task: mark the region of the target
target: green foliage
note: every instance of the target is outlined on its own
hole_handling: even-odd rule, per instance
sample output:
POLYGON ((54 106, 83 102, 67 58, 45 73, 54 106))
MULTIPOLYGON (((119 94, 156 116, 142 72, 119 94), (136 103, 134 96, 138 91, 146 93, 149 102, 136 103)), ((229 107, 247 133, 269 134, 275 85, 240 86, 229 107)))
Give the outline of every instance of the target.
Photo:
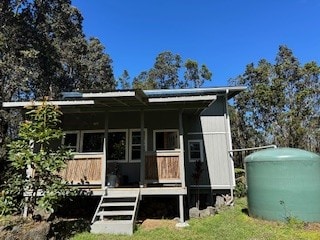
POLYGON ((124 70, 122 74, 119 78, 118 81, 118 85, 120 85, 120 88, 123 89, 130 89, 131 87, 130 83, 129 82, 130 77, 128 71, 126 70, 124 70))
POLYGON ((244 85, 248 87, 248 90, 241 93, 235 97, 231 116, 233 139, 237 148, 243 148, 269 144, 275 144, 278 146, 300 148, 315 152, 319 152, 320 130, 319 126, 320 104, 320 83, 319 79, 320 75, 320 67, 313 61, 302 66, 287 46, 280 46, 274 65, 264 59, 260 60, 256 66, 252 63, 247 65, 244 73, 231 81, 231 85, 244 85))
POLYGON ((246 181, 245 174, 245 170, 240 168, 235 168, 235 174, 236 186, 234 190, 234 195, 239 198, 244 197, 246 196, 247 192, 246 181))
POLYGON ((97 89, 102 91, 111 90, 115 88, 116 82, 114 78, 112 66, 111 67, 112 61, 108 54, 104 53, 105 48, 101 43, 99 39, 95 38, 90 38, 86 45, 86 50, 79 63, 82 65, 82 71, 83 75, 81 77, 81 81, 72 87, 75 89, 77 88, 86 90, 91 89, 97 89))
MULTIPOLYGON (((20 1, 10 0, 0 0, 0 98, 1 102, 37 99, 43 99, 44 95, 54 99, 63 91, 78 89, 106 90, 115 88, 115 80, 113 74, 112 61, 99 40, 95 38, 86 39, 82 27, 83 18, 78 10, 71 5, 71 0, 47 0, 43 1, 33 0, 24 0, 20 1)), ((15 138, 20 116, 16 110, 0 109, 0 172, 4 171, 5 161, 7 157, 6 147, 12 137, 15 138)), ((2 183, 4 174, 0 174, 2 183)))
POLYGON ((197 88, 202 86, 206 80, 211 80, 212 74, 208 68, 203 64, 200 69, 196 61, 188 59, 184 64, 180 55, 167 51, 161 53, 156 57, 154 65, 149 71, 145 71, 141 72, 138 76, 133 79, 133 88, 138 89, 161 89, 180 88, 195 87, 197 88), (184 81, 179 78, 182 74, 181 72, 184 67, 184 81))
POLYGON ((53 141, 62 139, 63 133, 58 126, 60 122, 59 118, 61 113, 56 106, 50 105, 44 101, 42 105, 30 110, 27 114, 28 119, 20 124, 19 133, 19 139, 12 142, 9 146, 9 159, 12 170, 15 174, 9 178, 5 184, 0 208, 3 214, 5 214, 18 210, 12 207, 18 203, 16 206, 21 206, 19 201, 23 192, 31 196, 26 201, 29 210, 32 214, 38 207, 52 212, 62 198, 68 195, 72 192, 58 174, 63 168, 66 160, 71 158, 71 151, 60 148, 56 150, 52 149, 51 145, 53 141))
POLYGON ((2 187, 3 189, 1 193, 0 200, 0 216, 5 215, 11 214, 20 211, 22 207, 22 202, 21 202, 23 194, 23 189, 22 187, 25 183, 24 179, 21 178, 21 174, 16 173, 6 178, 7 179, 2 187))
POLYGON ((207 69, 206 65, 202 65, 200 69, 199 70, 198 64, 197 62, 189 59, 186 61, 184 65, 186 69, 185 74, 184 72, 185 84, 187 86, 197 88, 201 87, 204 83, 205 80, 211 80, 212 74, 208 68, 207 69), (193 86, 189 86, 192 84, 193 82, 193 86), (190 85, 189 83, 190 81, 190 85))
POLYGON ((133 79, 133 83, 132 84, 134 89, 138 89, 149 90, 158 88, 157 85, 157 83, 150 77, 149 72, 145 71, 142 71, 138 76, 133 79))
POLYGON ((152 80, 153 79, 157 84, 157 88, 164 89, 170 88, 174 88, 179 85, 179 80, 178 71, 181 66, 181 62, 182 62, 180 55, 171 53, 172 52, 161 52, 156 58, 156 60, 153 69, 151 69, 149 73, 152 80))

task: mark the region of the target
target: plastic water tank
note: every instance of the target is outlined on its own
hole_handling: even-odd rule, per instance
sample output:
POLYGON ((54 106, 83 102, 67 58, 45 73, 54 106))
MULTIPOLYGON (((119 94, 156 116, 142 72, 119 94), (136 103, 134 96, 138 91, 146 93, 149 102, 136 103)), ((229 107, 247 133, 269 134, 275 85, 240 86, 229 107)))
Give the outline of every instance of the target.
POLYGON ((284 221, 289 218, 295 218, 307 222, 320 222, 320 155, 299 149, 289 148, 273 148, 259 151, 249 155, 245 159, 246 174, 248 191, 248 205, 249 215, 253 217, 269 220, 277 220, 284 221))

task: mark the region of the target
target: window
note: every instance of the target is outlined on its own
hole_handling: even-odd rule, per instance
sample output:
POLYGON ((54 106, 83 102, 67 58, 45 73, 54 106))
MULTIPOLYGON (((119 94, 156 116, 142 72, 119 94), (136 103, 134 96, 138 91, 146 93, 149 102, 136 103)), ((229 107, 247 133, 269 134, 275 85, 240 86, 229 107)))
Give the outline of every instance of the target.
POLYGON ((188 143, 189 156, 189 160, 190 162, 201 161, 202 163, 203 159, 203 141, 201 140, 189 140, 188 143))
POLYGON ((82 152, 103 152, 104 134, 104 132, 100 131, 83 131, 82 134, 82 152))
POLYGON ((174 150, 178 148, 179 148, 178 139, 178 130, 158 130, 154 131, 154 150, 174 150))
MULTIPOLYGON (((137 162, 141 161, 141 129, 136 129, 124 130, 126 129, 115 130, 111 129, 108 133, 108 147, 107 158, 109 162, 124 162, 129 160, 131 162, 137 162), (129 131, 130 135, 127 135, 129 131)), ((62 144, 66 146, 67 148, 72 149, 76 152, 87 153, 102 153, 104 146, 104 130, 81 130, 76 131, 69 131, 65 132, 65 136, 62 141, 62 144)), ((144 130, 145 136, 145 150, 147 150, 147 129, 144 130)))
MULTIPOLYGON (((138 130, 130 130, 130 151, 129 160, 132 162, 137 162, 141 160, 141 131, 140 129, 138 130)), ((147 133, 146 129, 144 130, 145 136, 144 140, 145 150, 147 150, 147 133)))
POLYGON ((72 150, 76 152, 79 151, 79 132, 75 131, 76 132, 65 132, 65 134, 62 140, 62 144, 67 148, 72 150))
POLYGON ((116 162, 122 161, 126 161, 127 159, 127 131, 123 130, 110 130, 108 134, 108 147, 107 160, 110 161, 118 161, 116 162))

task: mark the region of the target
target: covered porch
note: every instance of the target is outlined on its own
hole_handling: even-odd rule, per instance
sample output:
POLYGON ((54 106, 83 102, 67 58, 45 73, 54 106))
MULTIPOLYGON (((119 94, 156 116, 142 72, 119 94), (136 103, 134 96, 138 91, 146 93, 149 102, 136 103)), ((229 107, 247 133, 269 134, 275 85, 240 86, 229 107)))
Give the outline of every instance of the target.
MULTIPOLYGON (((65 144, 75 150, 74 158, 69 160, 65 170, 60 174, 69 182, 83 188, 91 189, 93 193, 97 194, 107 187, 138 188, 142 189, 153 188, 162 189, 166 193, 168 188, 175 188, 181 194, 186 194, 185 171, 185 156, 183 120, 184 113, 191 112, 197 114, 216 99, 216 94, 209 94, 192 96, 187 92, 178 96, 177 93, 169 91, 164 95, 162 90, 160 95, 158 91, 149 91, 132 90, 101 93, 63 93, 64 101, 94 101, 94 104, 61 107, 64 114, 63 128, 66 132, 65 144), (112 182, 117 178, 117 183, 112 182), (94 142, 97 146, 91 146, 94 142)), ((141 193, 152 194, 152 190, 142 190, 141 193)))
MULTIPOLYGON (((168 188, 165 192, 169 193, 171 189, 181 188, 185 189, 185 184, 181 176, 183 175, 181 167, 181 151, 164 151, 160 152, 145 152, 144 164, 142 163, 137 163, 140 166, 140 182, 129 182, 126 176, 120 174, 116 175, 113 171, 117 164, 122 165, 130 163, 110 163, 105 159, 106 154, 83 154, 75 153, 73 159, 68 160, 66 167, 61 173, 61 176, 72 185, 89 190, 95 195, 103 194, 105 188, 139 188, 143 189, 150 188, 157 188, 158 190, 162 188, 168 188), (141 168, 144 165, 144 169, 141 168)), ((152 194, 153 191, 142 190, 142 193, 148 194, 148 193, 152 194)))

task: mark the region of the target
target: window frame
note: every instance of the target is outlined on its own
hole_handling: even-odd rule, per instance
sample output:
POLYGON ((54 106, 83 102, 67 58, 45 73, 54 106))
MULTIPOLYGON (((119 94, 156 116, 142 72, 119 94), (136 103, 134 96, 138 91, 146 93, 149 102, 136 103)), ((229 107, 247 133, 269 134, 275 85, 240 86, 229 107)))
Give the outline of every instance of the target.
MULTIPOLYGON (((132 144, 132 133, 135 132, 141 132, 141 129, 130 129, 129 132, 129 162, 134 163, 141 162, 141 157, 140 160, 133 160, 132 157, 132 149, 133 145, 138 146, 140 146, 140 150, 141 148, 141 143, 139 144, 132 144)), ((147 129, 144 129, 144 141, 145 151, 147 151, 147 129)))
POLYGON ((68 149, 72 149, 74 148, 70 148, 66 146, 65 145, 65 136, 68 134, 75 134, 77 135, 76 146, 76 150, 75 148, 74 152, 79 153, 80 151, 80 142, 81 140, 80 135, 80 131, 78 130, 73 130, 71 131, 63 131, 64 136, 63 136, 61 144, 63 145, 61 146, 65 146, 68 149))
MULTIPOLYGON (((128 133, 128 129, 109 129, 108 132, 108 134, 114 132, 124 132, 125 134, 125 159, 117 160, 113 159, 113 160, 108 159, 108 153, 106 153, 106 159, 107 163, 123 163, 128 162, 129 147, 128 143, 129 145, 128 133)), ((110 139, 108 135, 108 143, 110 139)), ((108 150, 109 152, 109 149, 108 150)))
POLYGON ((199 162, 204 162, 204 151, 203 140, 201 139, 191 139, 193 140, 188 140, 188 156, 189 162, 195 162, 199 160, 201 161, 199 162), (192 143, 198 143, 200 144, 199 148, 200 154, 200 159, 192 159, 191 154, 191 146, 190 144, 192 143))
MULTIPOLYGON (((141 162, 141 159, 137 160, 133 160, 132 157, 132 147, 135 146, 141 146, 141 142, 140 144, 133 144, 132 142, 133 138, 132 133, 135 132, 139 132, 142 130, 137 128, 132 128, 134 129, 110 129, 109 128, 108 133, 121 132, 125 133, 125 159, 121 160, 113 160, 107 159, 108 162, 113 163, 111 162, 123 163, 127 162, 136 163, 141 162)), ((84 135, 88 133, 99 133, 104 134, 106 130, 100 129, 96 129, 94 130, 71 130, 63 131, 64 134, 76 134, 77 138, 77 143, 76 148, 74 152, 78 154, 103 154, 103 148, 101 152, 83 152, 84 135)), ((148 142, 148 133, 146 127, 144 130, 145 151, 147 151, 148 147, 147 148, 148 142)), ((177 132, 177 138, 178 136, 178 131, 175 129, 170 129, 166 130, 156 130, 159 132, 177 132)), ((62 145, 64 145, 65 137, 63 137, 62 140, 62 145)), ((106 152, 106 158, 108 157, 106 152)))
POLYGON ((84 134, 89 133, 100 133, 104 134, 104 130, 80 130, 80 139, 81 137, 80 144, 80 153, 83 154, 91 154, 89 153, 98 154, 103 154, 103 148, 102 146, 102 151, 100 152, 84 152, 83 150, 83 146, 84 134))
POLYGON ((156 151, 175 151, 180 150, 179 134, 179 130, 177 129, 156 129, 158 130, 153 130, 153 150, 156 151), (156 134, 160 132, 175 132, 176 134, 176 138, 177 148, 173 149, 167 149, 157 150, 156 147, 156 134))

